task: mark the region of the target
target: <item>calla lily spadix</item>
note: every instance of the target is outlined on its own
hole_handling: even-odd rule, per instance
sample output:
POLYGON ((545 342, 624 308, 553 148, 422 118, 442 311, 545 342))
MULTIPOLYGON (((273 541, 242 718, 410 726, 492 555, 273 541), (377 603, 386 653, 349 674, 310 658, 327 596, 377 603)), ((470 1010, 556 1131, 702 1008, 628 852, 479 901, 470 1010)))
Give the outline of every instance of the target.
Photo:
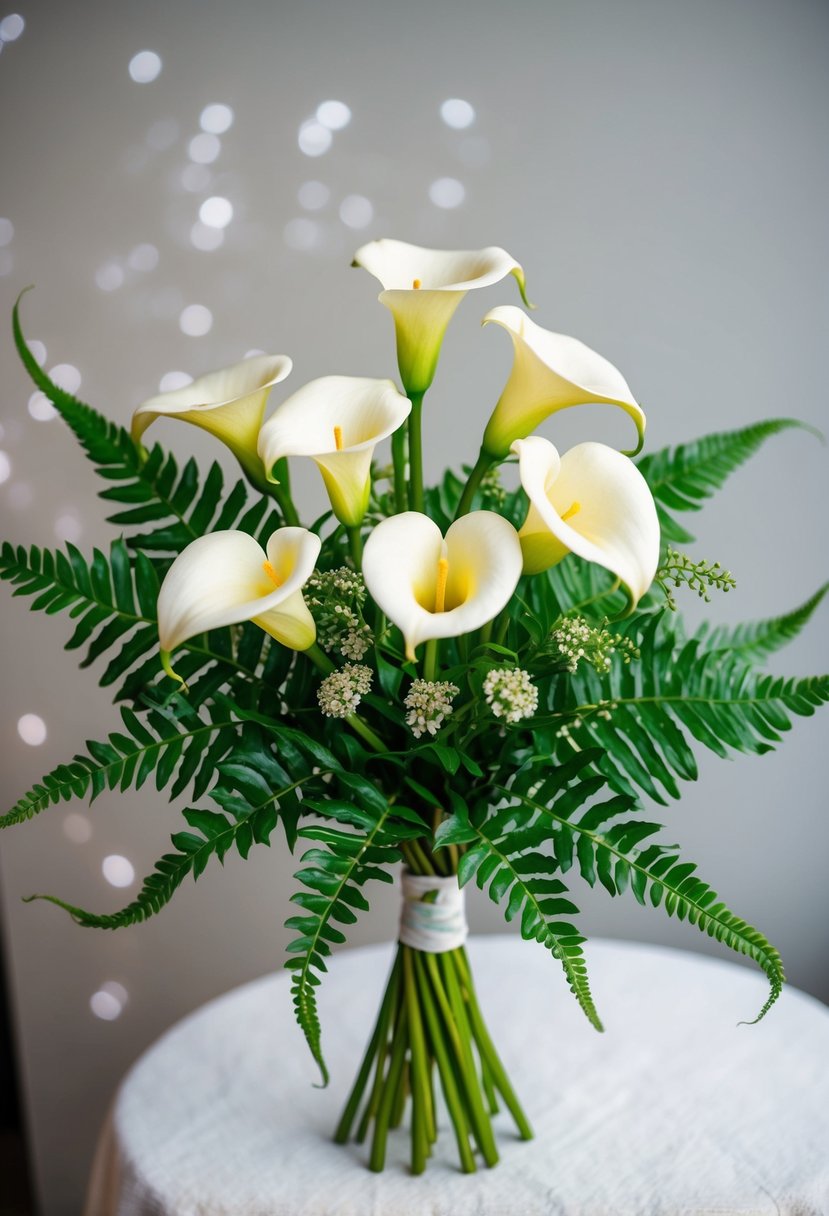
POLYGON ((501 305, 491 310, 483 319, 483 324, 496 323, 509 333, 514 345, 514 361, 508 381, 487 425, 483 442, 483 450, 494 458, 504 459, 514 441, 530 435, 545 418, 562 409, 589 403, 604 403, 617 406, 629 414, 635 423, 638 435, 637 447, 629 455, 634 455, 641 449, 645 428, 645 416, 620 372, 608 361, 577 339, 543 329, 517 307, 501 305))
POLYGON ((380 239, 364 245, 356 252, 352 265, 365 268, 381 282, 383 289, 378 299, 393 313, 396 331, 398 360, 403 386, 409 394, 423 395, 433 380, 446 327, 467 291, 496 284, 511 273, 516 278, 522 298, 527 306, 523 268, 501 247, 489 247, 475 251, 447 251, 430 249, 391 239, 380 239))
POLYGON ((228 368, 204 375, 185 387, 160 394, 145 401, 134 411, 131 429, 132 438, 137 443, 147 428, 159 417, 178 418, 196 425, 218 437, 234 452, 248 475, 261 485, 263 479, 257 455, 257 440, 271 388, 288 376, 292 368, 292 359, 283 355, 261 355, 248 358, 228 368))
POLYGON ((233 530, 212 532, 194 541, 179 554, 165 576, 159 594, 157 607, 162 664, 170 677, 180 680, 169 663, 172 651, 187 640, 206 631, 251 620, 282 644, 294 650, 306 650, 316 641, 316 627, 301 590, 313 571, 322 544, 319 537, 301 527, 282 527, 270 535, 266 551, 248 534, 233 530))
POLYGON ((363 574, 367 588, 382 612, 402 631, 408 659, 415 659, 415 649, 421 642, 464 635, 488 623, 505 607, 516 587, 522 568, 521 548, 517 532, 507 520, 491 511, 476 511, 451 524, 444 539, 437 525, 427 516, 418 512, 406 512, 387 518, 374 528, 367 540, 363 556, 363 574))
POLYGON ((531 502, 528 514, 519 534, 524 560, 524 573, 535 574, 559 562, 571 552, 612 572, 624 584, 631 611, 653 581, 659 561, 660 533, 655 503, 645 479, 627 456, 605 445, 593 442, 581 443, 560 456, 553 444, 537 435, 514 443, 512 450, 518 455, 520 481, 531 502))
POLYGON ((347 526, 359 525, 365 513, 370 495, 370 466, 376 444, 390 435, 404 423, 411 410, 411 402, 388 380, 341 376, 330 376, 311 381, 282 403, 260 430, 258 450, 266 474, 270 479, 275 461, 287 456, 308 456, 319 466, 336 517, 347 526))

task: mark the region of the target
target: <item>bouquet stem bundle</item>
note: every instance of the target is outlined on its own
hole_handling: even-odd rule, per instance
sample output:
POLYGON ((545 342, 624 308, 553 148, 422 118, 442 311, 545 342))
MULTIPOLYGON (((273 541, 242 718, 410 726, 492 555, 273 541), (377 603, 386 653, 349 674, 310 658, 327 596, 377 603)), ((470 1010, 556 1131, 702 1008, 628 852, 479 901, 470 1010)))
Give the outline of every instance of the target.
POLYGON ((411 1170, 415 1175, 423 1172, 438 1134, 436 1081, 440 1087, 453 1128, 463 1173, 476 1171, 475 1149, 489 1168, 499 1160, 491 1120, 499 1110, 499 1095, 511 1114, 522 1139, 531 1139, 533 1134, 489 1034, 477 1000, 468 958, 463 947, 439 953, 422 951, 401 943, 398 948, 371 1038, 335 1134, 337 1143, 345 1143, 350 1137, 362 1105, 362 1112, 353 1134, 357 1143, 364 1143, 373 1124, 369 1165, 374 1172, 384 1169, 389 1129, 400 1127, 410 1098, 411 1170))

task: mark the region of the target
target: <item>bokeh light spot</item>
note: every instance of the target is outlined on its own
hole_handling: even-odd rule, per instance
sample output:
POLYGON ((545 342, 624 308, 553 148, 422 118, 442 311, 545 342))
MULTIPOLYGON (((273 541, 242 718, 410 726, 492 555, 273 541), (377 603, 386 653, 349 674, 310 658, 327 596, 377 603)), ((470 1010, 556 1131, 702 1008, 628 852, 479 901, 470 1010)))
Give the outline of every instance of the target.
POLYGON ((142 50, 132 57, 129 63, 129 73, 133 81, 140 83, 148 83, 154 81, 161 72, 162 64, 161 58, 156 52, 149 50, 142 50))
POLYGON ((190 139, 188 146, 188 155, 191 161, 198 164, 205 165, 213 163, 218 157, 221 151, 221 140, 214 134, 203 132, 190 139))
POLYGON ((71 812, 65 818, 63 824, 63 831, 65 836, 74 843, 79 844, 87 843, 92 838, 92 826, 88 817, 76 812, 71 812))
POLYGON ((227 198, 220 196, 211 196, 202 202, 199 212, 199 217, 202 223, 212 228, 223 229, 231 222, 234 212, 233 204, 227 198))
POLYGON ((18 733, 23 742, 31 746, 41 746, 47 738, 47 728, 45 722, 39 715, 32 713, 26 713, 19 718, 17 725, 18 733))
POLYGON ((12 242, 14 235, 14 226, 11 220, 4 217, 0 217, 0 246, 6 246, 12 242))
POLYGON ((361 195, 353 194, 347 196, 343 199, 339 209, 339 214, 343 223, 350 228, 355 229, 364 228, 370 224, 374 215, 374 208, 369 199, 361 195))
POLYGON ((445 177, 434 181, 429 188, 429 196, 432 203, 443 209, 454 209, 463 203, 465 196, 465 189, 462 183, 455 178, 445 177))
POLYGON ((37 389, 29 398, 27 408, 29 414, 33 420, 40 422, 45 422, 50 421, 58 416, 58 412, 44 393, 37 389))
POLYGON ((298 146, 303 153, 310 157, 317 157, 323 155, 330 149, 332 142, 331 130, 317 121, 311 120, 301 124, 298 135, 298 146))
POLYGON ((159 383, 159 391, 163 393, 180 389, 192 383, 193 377, 186 372, 173 370, 167 373, 162 377, 159 383))
POLYGON ((347 104, 338 100, 326 100, 319 105, 316 112, 317 121, 325 127, 333 131, 340 130, 347 126, 351 120, 352 113, 347 104))
POLYGON ((16 13, 12 13, 0 20, 0 42, 6 43, 16 41, 21 35, 25 28, 25 21, 22 15, 16 13))
POLYGON ((212 329, 213 317, 211 312, 205 305, 191 304, 184 308, 179 317, 179 325, 182 332, 187 335, 197 337, 204 336, 212 329))
POLYGON ((468 128, 475 120, 475 109, 468 101, 458 98, 451 98, 444 101, 440 108, 441 118, 447 126, 458 130, 468 128))
POLYGON ((213 103, 206 106, 202 111, 200 117, 200 125, 203 131, 216 135, 224 134, 232 125, 234 120, 234 112, 230 106, 220 103, 213 103))
POLYGON ((113 854, 105 857, 102 863, 102 872, 105 879, 110 885, 119 888, 131 886, 135 879, 135 870, 131 862, 122 855, 113 854))

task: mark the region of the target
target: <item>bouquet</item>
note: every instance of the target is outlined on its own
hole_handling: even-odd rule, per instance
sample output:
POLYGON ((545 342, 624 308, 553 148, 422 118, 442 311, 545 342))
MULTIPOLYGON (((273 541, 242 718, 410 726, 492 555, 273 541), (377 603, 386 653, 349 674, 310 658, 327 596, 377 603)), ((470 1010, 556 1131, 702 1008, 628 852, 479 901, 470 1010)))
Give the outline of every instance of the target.
POLYGON ((292 371, 289 357, 259 355, 141 404, 129 432, 56 386, 37 364, 14 309, 14 337, 25 367, 68 424, 103 480, 117 534, 108 553, 2 546, 0 575, 39 610, 74 618, 69 647, 84 650, 83 667, 103 658, 102 685, 115 688, 120 727, 48 774, 0 820, 9 827, 63 801, 154 782, 173 797, 192 789, 184 824, 128 906, 103 915, 45 895, 83 926, 113 929, 156 915, 184 880, 235 849, 245 858, 279 831, 300 856, 288 959, 296 1016, 325 1083, 327 1075, 316 997, 329 957, 368 904, 372 883, 390 883, 402 865, 402 908, 397 956, 335 1139, 370 1139, 369 1166, 383 1169, 389 1130, 409 1118, 412 1173, 421 1173, 447 1116, 463 1171, 498 1162, 491 1118, 503 1103, 526 1139, 532 1130, 487 1029, 466 954, 463 887, 472 880, 554 958, 589 1022, 603 1029, 590 990, 573 879, 665 909, 760 965, 770 986, 759 1020, 778 997, 784 977, 779 955, 762 934, 734 914, 643 813, 643 799, 664 804, 698 775, 693 744, 717 753, 768 751, 791 721, 829 699, 828 678, 780 679, 763 673, 764 660, 804 626, 826 588, 788 615, 730 628, 684 629, 675 601, 684 588, 705 598, 736 585, 729 571, 679 549, 694 540, 678 517, 697 509, 766 439, 798 422, 779 418, 640 457, 646 418, 620 371, 584 343, 543 328, 517 305, 494 306, 483 320, 505 331, 515 350, 511 371, 485 426, 475 462, 428 487, 423 478, 422 415, 448 323, 466 295, 513 277, 526 304, 523 268, 501 248, 449 253, 382 239, 361 247, 353 262, 378 278, 395 327, 401 389, 389 380, 328 375, 300 387, 265 417, 270 391, 292 371), (628 415, 632 444, 628 453, 585 441, 562 453, 536 430, 559 410, 600 402, 628 415), (183 468, 146 434, 159 419, 201 426, 230 448, 245 475, 226 492, 219 463, 202 475, 192 459, 183 468), (291 492, 290 461, 316 463, 331 506, 318 520, 302 523, 291 492), (517 464, 518 487, 506 490, 498 474, 505 461, 517 464), (392 464, 375 464, 375 448, 388 438, 392 464))

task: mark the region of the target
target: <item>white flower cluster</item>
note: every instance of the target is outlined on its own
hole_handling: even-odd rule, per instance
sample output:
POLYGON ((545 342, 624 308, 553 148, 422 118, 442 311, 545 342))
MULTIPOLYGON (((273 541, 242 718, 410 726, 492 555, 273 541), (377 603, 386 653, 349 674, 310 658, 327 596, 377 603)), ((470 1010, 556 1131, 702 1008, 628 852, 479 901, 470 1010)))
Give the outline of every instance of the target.
POLYGON ((362 619, 361 610, 366 598, 366 589, 362 576, 344 566, 330 571, 314 571, 304 588, 307 603, 317 624, 317 639, 326 653, 338 648, 343 657, 359 662, 373 644, 372 630, 362 619))
POLYGON ((484 681, 483 689, 486 700, 495 716, 503 719, 509 724, 531 716, 536 711, 538 704, 538 691, 527 672, 519 668, 497 668, 489 671, 484 681))
POLYGON ((630 663, 631 659, 640 655, 638 649, 630 639, 618 634, 612 634, 603 626, 592 626, 584 617, 566 617, 550 637, 566 664, 566 669, 572 673, 576 672, 580 660, 585 659, 600 676, 610 671, 612 655, 618 653, 625 663, 630 663))
POLYGON ((429 681, 415 678, 403 702, 408 710, 406 721, 416 739, 427 733, 434 736, 441 727, 444 721, 452 712, 452 701, 460 691, 457 686, 447 681, 429 681))
POLYGON ((323 714, 330 717, 347 718, 357 709, 363 695, 369 691, 372 683, 372 671, 368 666, 351 663, 346 663, 343 668, 328 675, 322 682, 317 692, 318 701, 323 714))

